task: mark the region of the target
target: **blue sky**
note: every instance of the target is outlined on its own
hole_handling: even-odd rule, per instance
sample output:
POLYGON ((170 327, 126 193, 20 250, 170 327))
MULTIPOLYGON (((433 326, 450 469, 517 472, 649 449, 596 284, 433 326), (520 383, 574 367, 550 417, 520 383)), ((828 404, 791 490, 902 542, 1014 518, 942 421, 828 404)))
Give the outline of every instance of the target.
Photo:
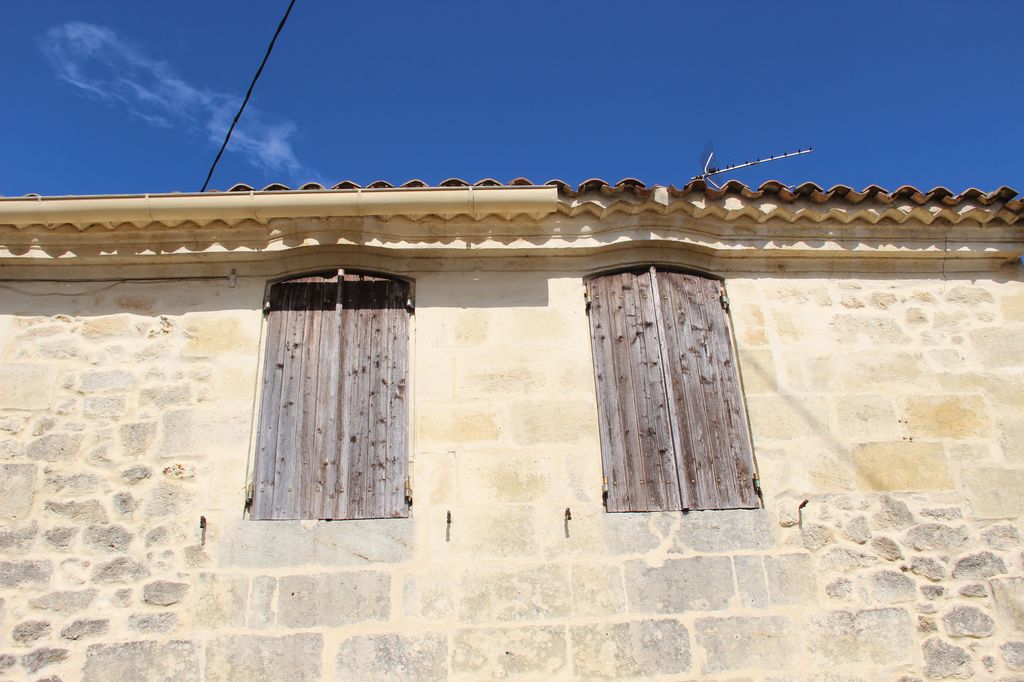
MULTIPOLYGON (((1024 192, 1024 95, 1022 89, 1024 1, 986 2, 728 3, 547 3, 395 2, 359 3, 299 0, 211 185, 323 182, 422 179, 433 184, 449 177, 580 181, 592 177, 682 185, 697 172, 697 158, 706 141, 713 141, 722 164, 813 144, 815 154, 735 173, 734 178, 754 185, 766 179, 833 184, 995 189, 1006 184, 1024 192)), ((121 0, 6 0, 0 41, 0 196, 197 191, 285 6, 286 0, 179 0, 171 4, 121 0)))

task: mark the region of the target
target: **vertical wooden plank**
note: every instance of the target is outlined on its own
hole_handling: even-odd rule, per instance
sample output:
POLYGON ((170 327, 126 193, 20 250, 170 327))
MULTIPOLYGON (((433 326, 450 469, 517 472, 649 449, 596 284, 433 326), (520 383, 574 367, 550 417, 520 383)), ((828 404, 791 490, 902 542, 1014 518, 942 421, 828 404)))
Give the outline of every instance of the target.
POLYGON ((408 367, 410 324, 410 310, 405 306, 410 297, 410 284, 400 280, 392 280, 390 305, 387 309, 388 321, 387 328, 390 339, 389 375, 387 379, 386 406, 387 417, 385 438, 387 443, 387 485, 384 515, 390 517, 407 517, 409 512, 406 496, 405 484, 409 477, 408 466, 409 445, 408 436, 409 408, 406 395, 408 376, 408 367))
POLYGON ((283 341, 290 317, 282 307, 285 289, 274 285, 268 291, 264 364, 261 387, 261 402, 253 480, 253 497, 249 518, 259 520, 272 518, 274 472, 284 367, 285 348, 283 341))
POLYGON ((368 321, 368 290, 366 276, 346 273, 343 288, 343 313, 346 349, 343 360, 344 373, 342 391, 345 397, 343 409, 345 416, 344 425, 347 435, 342 452, 347 465, 347 506, 341 518, 367 518, 368 479, 370 474, 368 453, 369 447, 369 365, 371 361, 370 328, 368 321))
MULTIPOLYGON (((728 416, 737 406, 742 409, 741 396, 737 393, 726 400, 726 393, 732 389, 722 377, 735 369, 727 334, 727 321, 718 298, 717 281, 683 273, 659 271, 657 275, 666 319, 666 346, 669 352, 672 395, 679 418, 675 423, 683 449, 680 460, 680 472, 684 486, 683 496, 694 500, 693 509, 754 508, 759 505, 750 478, 742 479, 737 459, 744 457, 734 436, 738 417, 728 416)), ((747 438, 744 424, 743 439, 747 438)))
POLYGON ((592 299, 592 339, 599 396, 599 410, 602 421, 602 444, 609 486, 608 511, 648 511, 680 509, 680 499, 668 410, 667 393, 661 362, 660 341, 649 272, 639 274, 626 272, 592 279, 589 283, 592 299))
POLYGON ((336 411, 339 398, 341 313, 340 271, 325 280, 321 293, 318 311, 320 318, 320 340, 317 364, 318 372, 314 403, 311 408, 314 415, 312 451, 314 455, 311 469, 312 479, 309 483, 308 513, 304 518, 321 519, 333 518, 338 453, 337 446, 337 426, 336 411))
POLYGON ((368 326, 368 393, 366 397, 368 406, 367 425, 367 495, 365 501, 364 513, 367 518, 386 518, 385 492, 387 481, 387 390, 390 356, 389 339, 386 328, 390 285, 389 281, 376 278, 367 278, 366 285, 368 289, 366 322, 368 326))
POLYGON ((711 361, 716 370, 716 386, 722 412, 722 459, 721 470, 730 474, 728 489, 728 503, 731 508, 756 508, 761 505, 753 484, 754 471, 753 456, 741 386, 739 378, 728 315, 720 301, 722 290, 719 282, 709 279, 704 281, 707 323, 711 361))

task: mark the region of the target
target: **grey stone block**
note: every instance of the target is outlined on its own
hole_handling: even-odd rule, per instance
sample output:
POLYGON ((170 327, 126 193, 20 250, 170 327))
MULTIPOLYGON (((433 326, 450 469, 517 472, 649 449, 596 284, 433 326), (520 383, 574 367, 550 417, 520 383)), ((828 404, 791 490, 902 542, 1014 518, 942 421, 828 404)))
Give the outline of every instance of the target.
POLYGON ((968 555, 957 560, 953 569, 953 578, 958 579, 967 579, 987 578, 1008 572, 1002 559, 993 553, 988 551, 968 555))
POLYGON ((833 542, 835 538, 835 534, 833 529, 825 525, 813 523, 806 523, 801 528, 801 541, 804 547, 811 551, 817 551, 822 548, 833 542))
POLYGON ((988 547, 998 550, 1009 550, 1024 544, 1024 537, 1023 539, 1020 532, 1015 526, 1008 524, 994 525, 981 533, 981 537, 988 547))
POLYGON ((44 534, 45 542, 53 548, 59 550, 64 550, 70 547, 80 530, 74 527, 57 527, 49 530, 44 534))
POLYGON ((872 539, 869 546, 880 556, 887 561, 897 561, 903 559, 904 557, 897 543, 890 538, 884 536, 880 536, 872 539))
POLYGON ((407 618, 432 621, 449 621, 455 613, 455 607, 452 583, 455 577, 441 571, 416 573, 406 576, 403 588, 403 609, 407 618))
POLYGON ((872 566, 878 563, 878 557, 845 547, 837 547, 827 551, 822 557, 821 561, 824 567, 830 569, 843 573, 850 572, 858 568, 863 568, 872 566))
POLYGON ((958 678, 964 679, 973 675, 972 664, 972 657, 962 648, 952 645, 937 637, 932 637, 924 642, 923 648, 925 663, 924 675, 929 679, 958 678))
POLYGON ((817 586, 814 567, 809 554, 789 554, 776 556, 767 556, 763 559, 771 603, 775 606, 800 605, 814 605, 817 601, 817 586))
POLYGON ((128 626, 130 630, 141 633, 155 634, 168 632, 174 629, 180 621, 176 613, 159 613, 133 614, 128 618, 128 626))
POLYGON ((589 625, 574 627, 571 631, 575 675, 584 679, 634 677, 646 678, 661 675, 676 675, 688 672, 691 666, 691 653, 689 632, 683 624, 675 620, 642 620, 625 623, 589 625))
POLYGON ((87 546, 105 552, 124 552, 128 550, 133 539, 132 533, 122 526, 94 525, 86 528, 83 534, 83 540, 87 546))
POLYGON ((843 528, 843 536, 847 539, 857 544, 864 544, 871 539, 871 531, 867 519, 862 516, 851 518, 843 528))
POLYGON ((570 585, 565 567, 553 564, 548 564, 533 568, 509 570, 499 569, 471 569, 463 573, 456 595, 458 616, 463 622, 514 621, 567 617, 571 611, 570 585))
POLYGON ((963 597, 983 598, 987 596, 987 591, 984 585, 978 583, 974 583, 963 586, 958 593, 963 597))
POLYGON ((49 636, 52 630, 52 624, 46 621, 35 620, 31 620, 20 623, 13 628, 11 632, 11 638, 14 642, 27 645, 32 643, 42 638, 49 636))
POLYGON ((98 594, 98 590, 93 589, 78 591, 65 591, 53 592, 34 599, 30 603, 34 608, 53 611, 65 615, 72 614, 83 610, 90 606, 98 594))
POLYGON ((11 588, 32 585, 44 585, 49 582, 52 572, 52 564, 48 561, 37 560, 33 561, 0 561, 0 587, 11 588))
POLYGON ((904 610, 897 607, 857 611, 841 610, 812 615, 807 624, 808 648, 822 665, 853 665, 871 663, 882 665, 905 663, 913 661, 914 628, 910 615, 904 610))
POLYGON ((995 631, 995 621, 985 612, 975 606, 958 605, 950 609, 942 618, 947 634, 954 637, 961 637, 981 638, 991 636, 995 631))
POLYGON ((114 680, 130 680, 134 682, 196 682, 200 679, 199 660, 196 645, 189 641, 134 641, 114 644, 93 644, 86 649, 86 660, 83 672, 83 682, 110 682, 114 680))
POLYGON ((248 594, 248 579, 244 576, 218 574, 214 573, 201 573, 197 579, 194 603, 195 625, 215 630, 224 627, 244 627, 248 594))
POLYGON ((390 575, 372 570, 333 574, 287 576, 279 579, 278 613, 278 624, 287 627, 303 627, 336 626, 367 621, 385 621, 390 613, 390 575))
POLYGON ((80 390, 84 392, 113 391, 124 391, 133 387, 136 379, 132 373, 124 370, 88 370, 81 375, 80 390))
POLYGON ((700 552, 729 552, 738 550, 767 549, 775 545, 773 526, 766 511, 762 509, 747 509, 692 512, 682 515, 680 527, 677 532, 673 551, 681 552, 684 548, 700 552))
POLYGON ((768 600, 767 585, 761 556, 756 555, 752 556, 733 556, 734 567, 742 605, 747 608, 763 608, 767 606, 768 600))
POLYGON ((40 648, 28 654, 21 656, 20 660, 23 667, 31 674, 36 672, 49 665, 59 663, 67 659, 69 653, 68 649, 45 648, 40 648))
POLYGON ((1 464, 0 469, 0 520, 19 520, 25 518, 30 512, 35 490, 35 481, 37 473, 37 464, 1 464))
POLYGON ((64 462, 69 461, 77 455, 81 446, 82 436, 78 434, 47 434, 32 441, 28 446, 26 452, 29 458, 51 462, 64 462))
POLYGON ((1012 641, 1004 643, 1000 648, 1003 658, 1008 668, 1012 671, 1024 671, 1024 641, 1012 641))
POLYGON ((799 629, 795 621, 780 616, 754 617, 702 618, 696 620, 695 627, 697 644, 704 650, 704 662, 700 672, 707 674, 749 668, 760 670, 780 670, 789 667, 793 658, 799 655, 801 649, 799 629))
POLYGON ((61 631, 60 635, 62 639, 69 640, 76 640, 95 637, 105 634, 109 629, 110 625, 110 621, 106 619, 79 619, 65 626, 61 631))
POLYGON ((62 503, 50 501, 45 503, 44 507, 46 511, 74 521, 96 523, 106 523, 108 519, 105 509, 98 501, 90 500, 79 502, 74 501, 62 503))
POLYGON ((913 579, 898 571, 886 569, 874 572, 869 578, 870 589, 875 600, 884 604, 889 604, 912 601, 916 598, 916 585, 913 579))
POLYGON ((0 550, 17 550, 23 552, 29 550, 34 540, 38 534, 38 523, 32 522, 31 524, 17 528, 9 529, 0 529, 0 550))
POLYGON ((249 598, 247 619, 248 627, 256 629, 266 627, 274 623, 275 609, 274 601, 277 590, 277 579, 269 576, 257 576, 252 579, 251 593, 249 598))
POLYGON ((493 679, 517 677, 540 677, 557 676, 565 670, 567 663, 567 651, 566 630, 561 626, 530 626, 524 627, 461 629, 455 631, 452 641, 451 665, 454 672, 475 679, 493 679))
POLYGON ((579 616, 599 616, 620 613, 625 609, 625 597, 621 571, 618 566, 590 563, 572 565, 571 573, 573 612, 579 616))
POLYGON ((176 603, 182 600, 189 590, 189 585, 185 583, 161 580, 146 584, 143 588, 143 600, 145 603, 162 606, 168 606, 176 603))
POLYGON ((990 580, 990 584, 1000 620, 1017 632, 1024 632, 1024 577, 1014 576, 1015 577, 995 578, 990 580))
POLYGON ((368 682, 410 681, 427 682, 446 680, 448 676, 447 662, 448 654, 446 633, 426 633, 413 635, 383 634, 361 635, 347 638, 341 642, 336 658, 336 678, 340 680, 358 680, 368 682))
POLYGON ((92 474, 82 473, 66 475, 54 472, 47 472, 44 479, 44 490, 49 493, 63 493, 70 496, 96 493, 102 486, 104 480, 100 477, 92 474))
POLYGON ((106 563, 98 564, 93 571, 92 582, 99 583, 111 583, 135 580, 149 576, 149 570, 142 563, 135 559, 127 556, 120 556, 106 563))
POLYGON ((157 425, 154 421, 124 424, 120 429, 120 434, 122 449, 125 455, 131 457, 137 457, 145 454, 153 442, 156 434, 157 425))
POLYGON ((690 558, 666 560, 660 567, 653 567, 640 560, 627 562, 625 566, 625 577, 627 600, 630 610, 651 613, 678 613, 691 610, 716 610, 726 608, 735 591, 731 563, 728 557, 699 556, 690 558))
POLYGON ((322 638, 320 634, 304 633, 280 637, 249 635, 226 636, 213 639, 206 645, 206 658, 205 679, 209 682, 221 681, 228 682, 277 682, 281 680, 296 681, 317 681, 321 679, 322 638))
POLYGON ((914 523, 914 517, 905 503, 889 496, 883 496, 880 501, 881 505, 880 511, 873 516, 874 523, 879 527, 885 529, 901 530, 909 526, 914 523))
POLYGON ((121 472, 120 477, 130 484, 134 484, 151 477, 153 473, 152 469, 150 467, 142 465, 135 465, 121 472))
POLYGON ((923 577, 933 582, 937 582, 946 578, 946 568, 937 560, 930 557, 915 556, 911 558, 909 570, 916 575, 923 577))
POLYGON ((144 514, 148 518, 155 518, 159 519, 173 517, 183 512, 191 505, 194 495, 191 489, 185 486, 168 482, 161 482, 147 495, 144 514))
POLYGON ((138 500, 136 500, 130 492, 118 492, 112 498, 113 506, 116 511, 121 514, 130 517, 138 508, 140 504, 138 500))
POLYGON ((656 548, 660 545, 660 538, 650 529, 651 514, 625 513, 614 513, 603 516, 605 544, 609 553, 615 555, 625 555, 642 554, 656 548))
POLYGON ((220 544, 220 564, 224 566, 252 567, 260 569, 308 564, 327 566, 355 566, 373 563, 392 563, 408 561, 411 557, 415 533, 414 519, 388 519, 338 522, 320 522, 310 529, 297 521, 276 521, 272 522, 241 520, 225 524, 220 544))
POLYGON ((914 549, 920 551, 947 551, 961 549, 969 543, 969 535, 965 526, 956 527, 935 523, 917 525, 906 532, 905 541, 914 549))

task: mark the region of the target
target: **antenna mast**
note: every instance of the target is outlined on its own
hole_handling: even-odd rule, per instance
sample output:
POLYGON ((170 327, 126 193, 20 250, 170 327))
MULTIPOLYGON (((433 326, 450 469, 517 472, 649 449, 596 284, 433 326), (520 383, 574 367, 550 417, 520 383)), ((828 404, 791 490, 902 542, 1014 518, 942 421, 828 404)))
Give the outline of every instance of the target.
POLYGON ((712 160, 714 156, 714 151, 706 152, 706 160, 704 161, 701 174, 693 177, 692 180, 703 180, 718 189, 721 187, 709 178, 720 174, 769 162, 811 153, 812 153, 814 148, 810 147, 806 149, 800 149, 793 151, 771 156, 763 159, 759 158, 752 161, 747 161, 742 163, 730 165, 720 169, 712 165, 712 160))

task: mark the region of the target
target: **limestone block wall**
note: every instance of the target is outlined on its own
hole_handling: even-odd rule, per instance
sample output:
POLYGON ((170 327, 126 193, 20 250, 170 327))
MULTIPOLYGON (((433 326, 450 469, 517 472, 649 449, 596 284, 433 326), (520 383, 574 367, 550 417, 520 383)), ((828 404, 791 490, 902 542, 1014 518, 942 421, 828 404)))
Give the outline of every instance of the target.
POLYGON ((497 271, 482 263, 477 270, 400 272, 416 280, 412 348, 412 516, 401 520, 330 522, 251 522, 243 517, 259 371, 264 281, 256 278, 158 283, 4 283, 0 289, 0 679, 360 680, 597 679, 821 680, 1018 679, 1024 674, 1024 290, 1020 268, 996 277, 794 276, 728 278, 734 326, 766 508, 750 511, 607 515, 601 506, 601 459, 582 271, 497 271))

